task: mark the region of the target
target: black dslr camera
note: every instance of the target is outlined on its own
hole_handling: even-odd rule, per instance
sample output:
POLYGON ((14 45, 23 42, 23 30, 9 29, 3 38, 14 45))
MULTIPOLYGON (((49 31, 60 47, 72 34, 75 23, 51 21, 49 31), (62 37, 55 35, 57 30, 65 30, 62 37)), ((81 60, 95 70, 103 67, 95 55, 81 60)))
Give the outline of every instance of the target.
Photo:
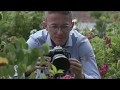
POLYGON ((56 66, 57 69, 61 69, 66 71, 69 70, 70 66, 70 63, 68 59, 72 56, 71 55, 66 49, 61 47, 62 46, 57 46, 55 47, 51 50, 49 52, 47 56, 50 57, 51 57, 51 63, 56 66))

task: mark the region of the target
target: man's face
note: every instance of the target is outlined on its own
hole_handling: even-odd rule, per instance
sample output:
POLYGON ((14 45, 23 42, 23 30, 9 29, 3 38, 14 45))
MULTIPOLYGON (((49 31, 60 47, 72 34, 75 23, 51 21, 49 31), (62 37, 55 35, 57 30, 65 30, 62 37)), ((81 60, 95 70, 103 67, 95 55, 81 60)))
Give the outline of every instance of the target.
POLYGON ((60 45, 60 46, 64 45, 68 38, 69 34, 69 33, 71 30, 73 25, 72 21, 69 16, 56 13, 48 15, 47 20, 44 24, 44 26, 49 33, 51 38, 54 42, 56 45, 60 45))

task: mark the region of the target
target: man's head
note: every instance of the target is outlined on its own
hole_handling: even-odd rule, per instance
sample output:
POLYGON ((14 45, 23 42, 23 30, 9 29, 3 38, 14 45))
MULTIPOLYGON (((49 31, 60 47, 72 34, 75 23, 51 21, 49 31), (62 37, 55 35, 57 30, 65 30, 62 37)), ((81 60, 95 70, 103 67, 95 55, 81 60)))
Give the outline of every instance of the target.
POLYGON ((66 42, 68 38, 69 34, 69 33, 72 29, 73 25, 72 19, 72 15, 70 11, 46 11, 45 14, 45 20, 44 24, 43 24, 47 31, 48 31, 53 42, 57 45, 63 46, 66 42))

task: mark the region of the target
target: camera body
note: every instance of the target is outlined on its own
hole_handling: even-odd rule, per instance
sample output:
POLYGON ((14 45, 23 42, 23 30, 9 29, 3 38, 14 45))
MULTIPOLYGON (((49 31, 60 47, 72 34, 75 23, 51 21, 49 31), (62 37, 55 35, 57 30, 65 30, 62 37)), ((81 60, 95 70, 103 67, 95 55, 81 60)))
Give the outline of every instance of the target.
POLYGON ((54 65, 55 65, 57 69, 61 69, 65 71, 69 70, 70 66, 70 63, 68 59, 72 56, 71 55, 66 49, 61 47, 62 46, 57 46, 55 47, 51 50, 49 52, 47 56, 50 57, 51 57, 51 61, 50 62, 54 65))

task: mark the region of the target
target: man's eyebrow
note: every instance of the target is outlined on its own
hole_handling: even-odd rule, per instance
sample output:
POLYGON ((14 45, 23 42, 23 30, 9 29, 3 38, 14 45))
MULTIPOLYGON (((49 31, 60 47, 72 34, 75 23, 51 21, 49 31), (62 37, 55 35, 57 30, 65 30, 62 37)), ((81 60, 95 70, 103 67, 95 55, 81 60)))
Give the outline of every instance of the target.
MULTIPOLYGON (((67 24, 62 24, 62 26, 65 25, 70 25, 66 23, 67 24)), ((53 24, 55 23, 51 24, 52 25, 59 25, 57 24, 53 24)))
POLYGON ((68 23, 64 23, 63 25, 70 25, 68 23))
POLYGON ((58 25, 56 24, 49 24, 52 25, 58 25))

